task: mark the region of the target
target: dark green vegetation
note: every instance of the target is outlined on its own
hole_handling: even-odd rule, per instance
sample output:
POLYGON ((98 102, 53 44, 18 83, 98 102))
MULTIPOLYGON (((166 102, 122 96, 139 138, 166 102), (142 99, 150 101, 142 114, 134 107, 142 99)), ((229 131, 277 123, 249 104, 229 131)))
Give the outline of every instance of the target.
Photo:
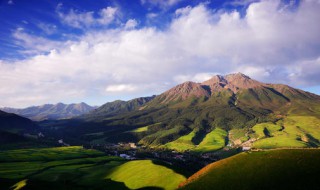
POLYGON ((87 115, 69 120, 47 121, 40 123, 46 133, 58 139, 63 138, 68 144, 98 144, 124 142, 135 142, 145 146, 172 149, 183 151, 189 150, 197 152, 208 152, 221 149, 227 146, 231 148, 245 146, 257 148, 298 147, 319 147, 320 136, 318 132, 320 128, 320 97, 316 95, 284 85, 267 84, 258 82, 240 73, 223 76, 215 76, 211 79, 202 83, 185 82, 155 97, 141 98, 125 102, 119 101, 108 103, 87 115))
POLYGON ((135 189, 151 187, 154 189, 174 189, 182 182, 186 179, 184 176, 167 167, 162 164, 156 163, 150 160, 142 160, 128 161, 118 157, 105 156, 104 153, 94 150, 87 150, 80 147, 63 147, 59 148, 33 149, 16 150, 0 152, 0 189, 13 189, 16 187, 23 189, 135 189))
POLYGON ((320 149, 293 149, 291 150, 276 150, 253 152, 245 152, 237 155, 214 163, 207 166, 192 176, 185 182, 182 184, 180 189, 215 189, 219 190, 240 189, 250 190, 251 189, 268 189, 272 190, 281 189, 318 189, 320 184, 319 178, 320 166, 319 158, 320 158, 320 149))
POLYGON ((0 150, 9 149, 21 148, 36 147, 46 147, 51 145, 52 147, 52 142, 48 142, 47 140, 38 138, 39 128, 34 122, 30 120, 11 113, 7 113, 0 111, 0 150))
POLYGON ((0 111, 0 130, 3 131, 15 134, 27 132, 34 131, 37 129, 37 125, 34 124, 31 120, 21 117, 17 115, 0 111))
POLYGON ((127 101, 118 100, 111 102, 109 102, 90 112, 79 117, 88 121, 89 120, 94 121, 92 120, 97 120, 121 114, 124 114, 132 111, 136 111, 142 108, 144 104, 145 104, 152 100, 155 96, 150 96, 152 97, 142 97, 127 101))

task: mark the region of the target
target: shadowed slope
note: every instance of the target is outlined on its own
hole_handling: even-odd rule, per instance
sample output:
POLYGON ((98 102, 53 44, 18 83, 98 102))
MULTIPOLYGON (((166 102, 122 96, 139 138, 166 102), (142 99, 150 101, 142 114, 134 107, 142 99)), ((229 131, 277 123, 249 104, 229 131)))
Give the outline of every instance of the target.
POLYGON ((215 189, 219 190, 236 189, 244 189, 248 190, 253 189, 316 189, 319 187, 320 183, 318 179, 318 174, 320 171, 320 164, 318 160, 320 156, 320 149, 301 149, 299 150, 278 150, 255 152, 242 153, 238 155, 210 164, 196 173, 181 185, 180 189, 215 189))

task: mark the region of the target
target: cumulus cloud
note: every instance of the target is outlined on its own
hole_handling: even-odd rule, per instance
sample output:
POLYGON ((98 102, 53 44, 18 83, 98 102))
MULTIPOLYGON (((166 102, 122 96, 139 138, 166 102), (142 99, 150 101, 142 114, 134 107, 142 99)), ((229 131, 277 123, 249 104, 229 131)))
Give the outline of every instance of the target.
MULTIPOLYGON (((262 81, 286 83, 297 87, 301 86, 305 87, 320 84, 320 40, 319 35, 320 5, 318 1, 309 0, 301 2, 298 8, 293 10, 287 7, 283 7, 278 1, 264 1, 250 4, 243 17, 236 11, 212 11, 203 4, 178 10, 176 15, 166 30, 161 30, 151 27, 132 28, 128 30, 123 27, 101 31, 90 31, 77 41, 59 45, 47 55, 38 55, 26 60, 8 63, 4 61, 0 62, 0 106, 24 106, 51 102, 68 101, 93 96, 105 97, 104 102, 116 99, 124 94, 129 98, 133 98, 138 96, 158 94, 185 80, 203 81, 213 74, 226 74, 240 71, 262 81)), ((94 104, 98 102, 88 102, 94 104)))
POLYGON ((102 9, 97 13, 93 12, 95 11, 81 12, 76 10, 70 9, 68 13, 66 13, 62 12, 62 4, 58 4, 57 8, 57 12, 62 22, 62 23, 66 24, 75 28, 80 28, 85 27, 87 28, 91 26, 102 25, 108 25, 115 19, 115 15, 117 11, 117 8, 113 7, 107 7, 102 9))

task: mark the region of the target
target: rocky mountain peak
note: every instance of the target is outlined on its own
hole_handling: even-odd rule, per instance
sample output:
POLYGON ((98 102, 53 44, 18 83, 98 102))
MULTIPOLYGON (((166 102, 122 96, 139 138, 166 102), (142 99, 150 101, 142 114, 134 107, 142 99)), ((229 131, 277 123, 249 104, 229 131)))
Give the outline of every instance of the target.
POLYGON ((236 93, 241 89, 247 89, 256 87, 262 85, 262 83, 252 79, 248 76, 242 73, 237 73, 233 74, 229 74, 224 76, 218 75, 214 76, 210 79, 200 84, 206 86, 210 87, 211 94, 215 92, 218 92, 224 89, 228 89, 236 93))
POLYGON ((242 79, 252 79, 250 77, 240 72, 236 73, 234 73, 226 75, 225 76, 225 77, 228 81, 229 78, 229 80, 242 79))
POLYGON ((228 84, 229 85, 225 86, 231 90, 236 93, 239 89, 247 89, 256 87, 261 86, 264 84, 252 79, 248 76, 241 73, 237 73, 235 74, 230 74, 225 76, 225 78, 228 82, 228 84))
POLYGON ((200 97, 204 96, 209 97, 210 95, 210 93, 206 90, 205 90, 201 84, 189 81, 187 82, 185 82, 174 87, 160 95, 157 99, 161 100, 161 103, 167 103, 173 101, 180 100, 178 99, 183 100, 193 97, 200 97))
POLYGON ((214 76, 210 79, 201 83, 203 85, 207 85, 209 86, 213 84, 217 84, 216 83, 224 85, 227 84, 227 80, 221 75, 216 75, 214 76))

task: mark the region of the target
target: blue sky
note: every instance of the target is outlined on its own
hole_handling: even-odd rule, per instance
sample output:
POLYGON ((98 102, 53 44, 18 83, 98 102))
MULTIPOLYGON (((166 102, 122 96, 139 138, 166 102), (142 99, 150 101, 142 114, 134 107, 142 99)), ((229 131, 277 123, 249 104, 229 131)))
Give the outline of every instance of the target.
POLYGON ((179 8, 190 6, 196 6, 202 3, 214 11, 221 9, 228 11, 232 11, 236 9, 243 14, 248 3, 237 3, 233 4, 227 1, 217 0, 213 3, 210 1, 204 1, 192 0, 188 1, 176 0, 167 1, 153 0, 149 1, 131 0, 97 0, 93 1, 87 0, 70 0, 66 1, 56 0, 2 0, 0 6, 0 22, 1 26, 0 35, 1 44, 0 49, 0 59, 7 60, 24 59, 36 54, 45 52, 46 51, 20 53, 25 50, 29 50, 29 47, 22 43, 19 43, 19 39, 13 34, 20 30, 27 34, 60 42, 70 40, 75 40, 79 37, 86 34, 86 32, 96 30, 103 30, 116 28, 126 23, 129 19, 133 19, 139 23, 136 28, 149 27, 155 27, 160 30, 166 28, 174 17, 175 11, 179 8), (98 19, 102 17, 100 13, 102 9, 108 8, 108 7, 117 9, 114 22, 102 23, 94 23, 86 24, 86 21, 81 22, 80 19, 77 27, 76 21, 67 22, 63 21, 63 16, 80 15, 94 19, 98 19), (153 20, 148 18, 153 16, 153 20))
POLYGON ((205 1, 193 0, 75 0, 62 1, 54 0, 1 0, 0 8, 0 106, 21 107, 51 103, 63 102, 67 103, 83 101, 95 105, 118 99, 129 99, 141 96, 158 94, 179 83, 189 80, 200 82, 215 74, 226 74, 236 72, 242 72, 260 81, 286 84, 320 94, 320 23, 320 3, 316 0, 305 1, 249 0, 224 1, 220 0, 205 1))

